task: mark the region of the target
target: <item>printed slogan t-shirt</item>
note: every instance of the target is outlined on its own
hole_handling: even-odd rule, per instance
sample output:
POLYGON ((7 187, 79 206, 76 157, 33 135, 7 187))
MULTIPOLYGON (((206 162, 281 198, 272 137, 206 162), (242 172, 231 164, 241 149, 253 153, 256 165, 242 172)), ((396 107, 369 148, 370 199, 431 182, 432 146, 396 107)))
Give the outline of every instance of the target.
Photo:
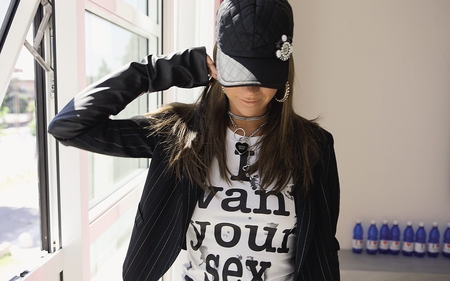
POLYGON ((219 280, 238 281, 255 280, 268 281, 293 281, 293 261, 296 223, 295 204, 292 194, 293 182, 289 183, 282 192, 276 195, 269 195, 267 191, 260 188, 259 181, 261 177, 257 174, 247 175, 242 168, 248 163, 252 164, 258 156, 259 148, 254 146, 261 137, 250 137, 248 151, 237 152, 236 145, 239 136, 228 130, 227 135, 227 164, 231 172, 231 185, 221 178, 218 172, 218 164, 215 160, 212 166, 211 186, 216 190, 216 195, 206 192, 199 201, 193 214, 187 234, 187 259, 184 263, 182 280, 191 281, 219 280), (239 173, 244 173, 240 180, 235 179, 239 173))

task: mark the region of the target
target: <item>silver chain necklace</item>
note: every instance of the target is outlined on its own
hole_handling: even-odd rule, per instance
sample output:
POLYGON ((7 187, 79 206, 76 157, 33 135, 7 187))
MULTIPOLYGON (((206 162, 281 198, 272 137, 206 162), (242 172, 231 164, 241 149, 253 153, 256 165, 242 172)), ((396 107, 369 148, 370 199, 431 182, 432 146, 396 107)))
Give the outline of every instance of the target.
POLYGON ((229 115, 230 120, 232 125, 235 130, 234 133, 236 138, 236 134, 238 131, 242 131, 244 135, 238 138, 239 142, 243 142, 243 143, 247 144, 247 148, 244 152, 244 153, 247 151, 248 147, 248 140, 260 131, 267 123, 267 120, 258 127, 248 136, 246 136, 246 133, 244 129, 237 126, 237 125, 234 121, 231 115, 229 115))
POLYGON ((256 121, 261 120, 268 116, 269 112, 269 111, 267 112, 263 115, 259 116, 249 117, 239 116, 234 114, 230 111, 228 111, 228 115, 233 118, 238 120, 245 121, 256 121))
MULTIPOLYGON (((246 133, 244 129, 237 126, 237 125, 234 121, 231 115, 229 115, 230 120, 232 125, 235 130, 234 131, 234 135, 236 139, 236 134, 238 131, 242 131, 243 135, 244 136, 239 136, 238 141, 235 145, 236 151, 240 156, 247 154, 247 163, 242 168, 243 171, 246 172, 250 166, 250 156, 253 156, 252 151, 249 151, 249 139, 259 132, 267 123, 269 121, 266 121, 263 123, 258 127, 248 136, 246 136, 246 133)), ((246 176, 248 176, 247 173, 246 176)))

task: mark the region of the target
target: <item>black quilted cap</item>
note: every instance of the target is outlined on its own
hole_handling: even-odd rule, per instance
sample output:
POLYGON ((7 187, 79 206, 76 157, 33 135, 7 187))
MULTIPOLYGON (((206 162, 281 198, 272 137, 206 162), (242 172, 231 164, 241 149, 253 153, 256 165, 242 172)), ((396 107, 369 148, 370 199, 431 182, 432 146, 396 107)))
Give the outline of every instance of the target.
POLYGON ((293 24, 293 15, 291 5, 285 0, 224 0, 219 7, 217 17, 216 31, 217 37, 217 54, 216 63, 219 82, 224 86, 233 86, 256 85, 278 89, 283 87, 287 80, 289 71, 289 60, 292 50, 293 24))

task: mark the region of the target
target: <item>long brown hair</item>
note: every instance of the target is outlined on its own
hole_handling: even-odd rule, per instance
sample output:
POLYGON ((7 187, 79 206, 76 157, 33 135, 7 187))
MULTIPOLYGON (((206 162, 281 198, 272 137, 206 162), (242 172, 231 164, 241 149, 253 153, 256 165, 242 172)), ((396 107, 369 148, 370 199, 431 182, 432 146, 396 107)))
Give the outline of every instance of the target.
MULTIPOLYGON (((230 172, 226 164, 226 133, 229 122, 227 112, 229 107, 228 99, 222 90, 221 86, 216 80, 212 80, 209 86, 205 88, 196 102, 192 104, 173 103, 148 116, 154 120, 150 129, 151 133, 163 135, 166 139, 165 144, 170 156, 169 166, 180 178, 183 173, 190 181, 206 190, 210 190, 209 182, 210 170, 213 159, 217 159, 221 177, 229 182, 230 172)), ((282 191, 292 176, 294 183, 301 181, 301 188, 305 194, 313 182, 313 168, 320 158, 319 151, 318 138, 320 138, 320 131, 318 125, 313 121, 306 120, 294 112, 292 99, 295 73, 293 61, 291 57, 289 80, 291 86, 289 98, 283 103, 272 100, 269 105, 270 108, 268 122, 262 129, 263 134, 260 140, 260 149, 259 156, 254 164, 249 168, 248 173, 252 174, 257 171, 262 175, 260 185, 263 189, 273 184, 274 188, 269 191, 276 193, 282 191)), ((285 88, 277 90, 276 96, 279 100, 283 97, 285 88)))

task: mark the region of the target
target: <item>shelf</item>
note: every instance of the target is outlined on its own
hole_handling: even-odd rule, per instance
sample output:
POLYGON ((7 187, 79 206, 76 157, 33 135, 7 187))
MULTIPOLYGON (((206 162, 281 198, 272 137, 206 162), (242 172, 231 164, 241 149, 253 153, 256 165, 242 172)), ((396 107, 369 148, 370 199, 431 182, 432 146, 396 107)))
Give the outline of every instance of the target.
POLYGON ((434 258, 426 256, 422 258, 414 256, 408 257, 401 254, 397 255, 383 254, 370 255, 365 252, 359 254, 355 254, 350 250, 340 250, 339 255, 342 280, 356 280, 363 277, 365 281, 374 280, 427 280, 446 281, 450 280, 450 259, 441 256, 434 258), (369 279, 371 275, 374 279, 369 279))

